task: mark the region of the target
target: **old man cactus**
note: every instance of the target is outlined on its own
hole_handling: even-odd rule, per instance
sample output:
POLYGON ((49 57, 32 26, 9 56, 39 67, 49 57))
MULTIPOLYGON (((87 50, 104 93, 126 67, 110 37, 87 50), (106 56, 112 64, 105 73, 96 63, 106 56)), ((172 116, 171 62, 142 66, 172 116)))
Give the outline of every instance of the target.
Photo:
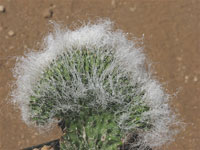
POLYGON ((169 127, 174 121, 174 117, 171 112, 168 105, 168 97, 163 91, 160 85, 151 76, 145 69, 145 58, 140 48, 136 46, 136 39, 134 42, 127 40, 125 34, 120 31, 113 31, 111 27, 112 23, 109 21, 101 21, 93 25, 89 24, 74 31, 57 29, 55 33, 48 36, 45 41, 46 45, 41 51, 28 53, 26 58, 20 58, 15 68, 16 84, 17 88, 12 92, 13 101, 18 103, 22 111, 22 116, 25 122, 29 124, 33 124, 41 128, 51 125, 55 122, 62 120, 64 123, 63 135, 60 141, 60 150, 116 150, 121 149, 125 150, 138 149, 144 150, 151 149, 147 146, 154 147, 158 147, 169 140, 173 132, 169 132, 169 127))

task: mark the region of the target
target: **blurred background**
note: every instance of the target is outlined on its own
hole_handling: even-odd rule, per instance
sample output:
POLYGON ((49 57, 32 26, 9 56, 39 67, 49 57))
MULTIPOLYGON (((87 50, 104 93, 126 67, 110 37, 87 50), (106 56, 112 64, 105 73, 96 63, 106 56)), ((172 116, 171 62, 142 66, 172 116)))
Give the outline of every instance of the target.
POLYGON ((168 93, 172 94, 172 99, 171 106, 180 116, 180 117, 186 124, 185 130, 176 136, 175 141, 163 147, 163 150, 200 150, 200 55, 200 0, 67 0, 63 1, 57 0, 0 0, 0 150, 16 150, 49 141, 60 137, 61 133, 60 129, 56 127, 51 131, 40 134, 36 129, 28 127, 21 119, 20 112, 17 108, 9 103, 10 84, 14 81, 11 70, 14 67, 17 56, 23 56, 25 51, 32 49, 38 49, 41 45, 43 39, 53 28, 49 21, 52 20, 62 25, 71 28, 80 26, 84 22, 93 21, 102 18, 110 18, 115 24, 115 29, 121 29, 125 32, 129 33, 129 38, 133 37, 142 38, 144 33, 144 43, 145 53, 148 59, 152 62, 153 74, 163 85, 168 93))

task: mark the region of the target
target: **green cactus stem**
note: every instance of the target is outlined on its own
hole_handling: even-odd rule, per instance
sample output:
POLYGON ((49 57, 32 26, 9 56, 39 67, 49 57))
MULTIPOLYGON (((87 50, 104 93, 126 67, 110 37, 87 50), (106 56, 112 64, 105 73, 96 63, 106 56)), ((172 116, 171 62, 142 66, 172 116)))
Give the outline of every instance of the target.
POLYGON ((115 150, 119 149, 122 144, 122 137, 123 137, 120 129, 117 124, 116 119, 113 118, 113 114, 107 113, 108 112, 104 112, 96 114, 90 113, 82 113, 78 116, 74 118, 68 119, 65 120, 66 124, 66 131, 62 138, 60 146, 62 150, 99 150, 103 149, 108 150, 115 150))

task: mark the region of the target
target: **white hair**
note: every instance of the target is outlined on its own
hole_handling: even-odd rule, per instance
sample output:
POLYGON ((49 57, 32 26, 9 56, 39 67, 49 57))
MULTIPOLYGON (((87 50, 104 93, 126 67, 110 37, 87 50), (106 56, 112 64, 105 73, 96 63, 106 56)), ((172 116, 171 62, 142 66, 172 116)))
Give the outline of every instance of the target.
MULTIPOLYGON (((16 88, 12 92, 12 101, 17 104, 18 104, 21 110, 22 118, 27 124, 32 124, 30 117, 31 115, 29 106, 30 96, 34 94, 34 86, 44 71, 56 57, 66 51, 73 50, 74 46, 78 49, 86 48, 87 49, 101 49, 102 47, 106 47, 115 51, 116 59, 126 72, 131 72, 132 80, 131 82, 140 83, 140 90, 145 91, 142 100, 150 109, 142 114, 142 119, 150 118, 152 124, 152 128, 146 131, 142 131, 139 135, 141 139, 140 144, 148 145, 152 148, 161 146, 172 139, 172 136, 176 133, 169 128, 176 123, 175 116, 169 106, 169 95, 165 93, 160 83, 153 78, 150 72, 147 72, 145 66, 146 60, 143 52, 143 48, 136 46, 137 42, 128 40, 125 33, 120 30, 113 30, 113 23, 108 20, 102 20, 92 24, 87 24, 75 30, 56 28, 54 32, 49 34, 44 41, 44 47, 39 51, 33 51, 25 54, 25 57, 19 57, 13 72, 16 79, 16 88)), ((48 123, 51 124, 57 121, 53 118, 49 118, 48 123)), ((121 116, 121 122, 126 119, 126 115, 121 116)), ((103 97, 105 95, 99 95, 103 97)))

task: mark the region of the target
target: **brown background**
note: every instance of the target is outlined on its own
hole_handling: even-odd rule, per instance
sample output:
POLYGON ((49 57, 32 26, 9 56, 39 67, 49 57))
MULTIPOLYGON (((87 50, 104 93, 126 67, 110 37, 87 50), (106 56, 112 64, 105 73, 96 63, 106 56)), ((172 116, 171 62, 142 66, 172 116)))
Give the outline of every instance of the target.
POLYGON ((83 21, 94 20, 98 18, 107 17, 114 21, 117 29, 119 28, 139 38, 144 34, 144 40, 145 52, 149 60, 153 62, 154 73, 158 80, 160 80, 169 93, 179 93, 173 98, 172 107, 178 111, 181 118, 186 122, 186 128, 177 136, 175 141, 161 149, 168 150, 200 150, 200 144, 200 76, 200 1, 196 0, 64 0, 0 0, 0 5, 4 5, 6 9, 6 13, 0 13, 0 150, 16 150, 60 137, 61 131, 57 128, 50 132, 39 135, 36 129, 30 128, 23 123, 20 119, 20 112, 14 106, 10 105, 6 99, 10 90, 9 84, 13 79, 11 69, 15 63, 16 56, 22 56, 27 49, 36 49, 41 44, 42 38, 53 28, 49 24, 48 20, 53 20, 66 26, 74 26, 74 22, 78 26, 83 21), (53 16, 50 18, 44 18, 45 12, 50 9, 53 9, 53 16), (10 37, 8 33, 11 29, 16 34, 10 37))

